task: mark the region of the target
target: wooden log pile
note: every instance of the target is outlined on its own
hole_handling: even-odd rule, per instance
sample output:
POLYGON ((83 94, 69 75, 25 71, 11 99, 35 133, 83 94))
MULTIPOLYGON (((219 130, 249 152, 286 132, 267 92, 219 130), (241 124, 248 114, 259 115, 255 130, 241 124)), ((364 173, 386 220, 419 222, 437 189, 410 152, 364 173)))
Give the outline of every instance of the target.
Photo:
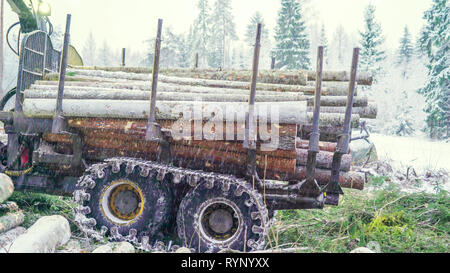
MULTIPOLYGON (((180 133, 199 126, 203 128, 201 140, 197 140, 195 134, 190 133, 174 140, 171 150, 175 165, 188 168, 198 168, 213 171, 241 175, 246 171, 247 151, 242 145, 249 94, 248 72, 239 71, 226 72, 204 71, 192 76, 193 71, 175 70, 161 70, 158 86, 156 117, 158 123, 164 128, 180 133), (201 105, 201 117, 185 115, 194 112, 197 105, 201 105), (220 113, 231 112, 238 114, 229 120, 225 114, 222 119, 220 113), (216 133, 222 128, 227 128, 223 134, 216 133), (234 130, 227 134, 229 125, 234 130), (228 140, 231 134, 234 140, 228 140)), ((107 68, 101 70, 89 68, 68 69, 65 86, 63 105, 63 113, 67 118, 69 125, 81 131, 84 136, 84 152, 88 159, 99 160, 117 156, 124 156, 155 159, 159 148, 157 143, 145 141, 145 136, 150 103, 151 69, 107 68)), ((311 96, 314 92, 314 86, 309 85, 307 72, 283 72, 263 71, 257 89, 255 114, 258 128, 265 125, 269 136, 273 127, 270 114, 275 107, 279 112, 279 142, 272 144, 273 139, 264 139, 258 134, 257 169, 259 176, 268 179, 303 180, 308 146, 308 127, 312 119, 311 107, 313 103, 311 96)), ((329 183, 331 175, 330 170, 335 144, 327 141, 339 133, 343 123, 346 98, 345 82, 336 82, 336 77, 330 77, 330 90, 324 81, 322 108, 329 110, 319 116, 323 137, 317 159, 318 170, 316 178, 320 184, 329 183)), ((24 92, 23 113, 29 117, 50 119, 54 115, 56 103, 58 74, 48 74, 43 81, 38 81, 24 92)), ((343 158, 341 183, 344 187, 363 188, 365 178, 351 170, 351 156, 347 155, 343 158)), ((371 105, 365 97, 357 97, 354 103, 355 113, 352 117, 352 128, 358 128, 361 114, 371 105)), ((73 141, 64 135, 45 134, 44 139, 62 149, 73 141)), ((367 82, 362 78, 361 83, 367 82)))

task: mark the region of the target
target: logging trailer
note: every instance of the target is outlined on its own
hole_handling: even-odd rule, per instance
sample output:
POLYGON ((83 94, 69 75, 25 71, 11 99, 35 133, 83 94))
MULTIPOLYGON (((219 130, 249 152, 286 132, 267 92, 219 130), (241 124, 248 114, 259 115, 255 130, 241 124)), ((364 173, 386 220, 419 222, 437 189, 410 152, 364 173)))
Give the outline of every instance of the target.
MULTIPOLYGON (((348 154, 359 49, 354 49, 343 130, 339 136, 334 152, 328 182, 317 178, 316 167, 316 156, 320 153, 319 140, 320 104, 322 85, 323 48, 319 46, 312 123, 305 168, 299 173, 295 171, 295 146, 289 150, 277 150, 272 153, 294 154, 292 171, 283 171, 292 160, 272 159, 272 167, 267 167, 272 152, 262 152, 254 121, 261 117, 257 110, 257 83, 261 28, 258 24, 249 97, 245 110, 245 120, 235 124, 245 126, 245 136, 242 142, 230 142, 240 153, 214 150, 214 141, 199 141, 197 146, 186 140, 182 144, 175 140, 166 124, 172 124, 161 117, 163 101, 159 101, 157 91, 162 20, 159 20, 151 82, 146 90, 152 90, 148 101, 136 101, 136 109, 142 103, 146 109, 128 117, 79 116, 70 114, 69 104, 78 102, 67 98, 72 82, 67 80, 67 54, 69 43, 70 15, 68 15, 62 53, 55 51, 46 32, 34 31, 24 37, 21 46, 19 71, 14 111, 0 111, 0 117, 8 137, 8 144, 2 144, 0 171, 12 177, 17 190, 29 190, 64 195, 72 195, 78 206, 75 210, 75 220, 79 228, 91 238, 102 240, 106 235, 110 240, 129 241, 144 250, 154 250, 163 238, 175 234, 180 244, 200 252, 216 252, 228 248, 244 251, 252 251, 264 248, 274 211, 293 209, 321 209, 326 205, 337 205, 343 192, 340 185, 341 159, 348 154), (32 100, 33 84, 44 79, 49 72, 59 74, 49 115, 42 115, 45 100, 32 100), (200 157, 201 145, 212 147, 212 151, 200 157)), ((280 124, 280 128, 294 128, 294 146, 296 141, 298 124, 280 124)), ((306 116, 306 109, 298 108, 299 113, 306 116)), ((98 103, 93 111, 103 107, 98 103)))

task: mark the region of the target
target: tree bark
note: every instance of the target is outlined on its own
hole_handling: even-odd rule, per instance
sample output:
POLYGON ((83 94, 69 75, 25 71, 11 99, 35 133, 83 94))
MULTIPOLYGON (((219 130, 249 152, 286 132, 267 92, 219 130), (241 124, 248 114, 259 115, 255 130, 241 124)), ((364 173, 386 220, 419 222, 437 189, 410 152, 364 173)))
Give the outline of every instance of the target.
MULTIPOLYGON (((350 79, 350 75, 351 74, 346 71, 324 71, 322 76, 324 81, 341 81, 348 82, 350 79)), ((358 73, 356 80, 358 84, 363 85, 372 85, 373 81, 373 77, 369 75, 371 74, 365 73, 358 73)), ((313 81, 317 80, 316 79, 316 73, 313 71, 308 71, 308 80, 313 81)))
MULTIPOLYGON (((182 103, 174 101, 158 101, 156 105, 156 120, 180 120, 180 113, 186 112, 195 114, 188 117, 183 117, 183 119, 222 121, 232 120, 238 122, 245 122, 245 114, 248 109, 248 104, 241 102, 196 102, 182 103), (229 120, 225 113, 235 113, 236 117, 229 120), (196 111, 201 111, 202 115, 195 115, 196 111)), ((116 118, 141 119, 148 119, 150 102, 141 100, 137 101, 103 100, 63 100, 63 115, 68 118, 79 117, 116 118)), ((260 102, 255 107, 255 119, 262 121, 271 122, 272 111, 278 111, 278 123, 283 124, 301 124, 306 122, 306 102, 260 102)), ((56 103, 54 99, 25 99, 23 105, 24 112, 26 116, 37 118, 52 118, 55 112, 56 103)))
MULTIPOLYGON (((347 103, 347 97, 345 96, 325 96, 321 98, 320 102, 321 106, 330 107, 346 107, 347 103)), ((364 107, 368 106, 368 98, 366 97, 355 97, 354 100, 353 107, 364 107)), ((310 107, 314 106, 314 98, 308 98, 308 106, 310 107)))
MULTIPOLYGON (((331 170, 334 152, 320 151, 317 155, 316 160, 316 164, 317 168, 326 169, 331 170)), ((296 165, 299 166, 306 166, 307 164, 308 150, 304 149, 297 149, 297 158, 296 156, 297 161, 296 165)), ((347 154, 342 157, 341 166, 341 171, 347 172, 350 171, 351 167, 352 161, 351 155, 347 154)))
MULTIPOLYGON (((365 182, 365 174, 360 172, 341 172, 340 175, 339 183, 341 187, 354 189, 363 190, 365 182)), ((315 178, 320 185, 325 185, 331 181, 331 170, 326 170, 317 168, 315 172, 315 178)), ((297 166, 296 171, 295 178, 298 180, 302 180, 306 179, 306 166, 297 166)))
MULTIPOLYGON (((149 99, 151 92, 135 90, 123 90, 117 89, 105 90, 81 89, 74 91, 70 89, 64 91, 64 99, 97 100, 145 100, 149 99)), ((217 102, 248 102, 249 96, 245 94, 210 93, 187 93, 165 92, 162 90, 157 95, 157 101, 194 101, 217 102)), ((273 102, 304 101, 308 98, 300 93, 275 93, 274 91, 273 95, 258 95, 254 98, 256 102, 273 102)), ((25 98, 36 99, 53 99, 57 98, 57 87, 50 87, 38 86, 36 87, 25 91, 25 98)))
POLYGON ((6 215, 0 217, 0 233, 6 232, 7 231, 13 228, 18 226, 24 222, 24 215, 22 211, 18 211, 18 212, 11 213, 7 213, 6 215))
MULTIPOLYGON (((372 119, 376 119, 377 118, 378 110, 376 105, 369 103, 368 106, 364 107, 354 107, 352 111, 353 114, 357 114, 360 115, 360 118, 372 119)), ((330 113, 345 114, 346 108, 344 107, 321 107, 321 113, 330 113)), ((310 106, 309 106, 307 112, 312 112, 314 107, 310 106)))

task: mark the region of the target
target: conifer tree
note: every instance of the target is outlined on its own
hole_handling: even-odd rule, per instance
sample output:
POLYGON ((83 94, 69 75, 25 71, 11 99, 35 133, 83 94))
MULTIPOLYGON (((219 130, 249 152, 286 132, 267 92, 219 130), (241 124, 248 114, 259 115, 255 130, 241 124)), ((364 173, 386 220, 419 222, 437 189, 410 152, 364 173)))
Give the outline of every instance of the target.
POLYGON ((397 65, 402 67, 402 74, 404 78, 406 78, 409 67, 410 64, 413 57, 414 51, 411 39, 411 36, 407 26, 406 25, 404 29, 404 33, 400 41, 400 46, 398 50, 397 57, 397 65))
POLYGON ((274 55, 276 59, 276 67, 284 69, 310 69, 310 62, 309 53, 310 43, 306 33, 306 26, 304 21, 300 3, 294 0, 281 0, 281 8, 278 15, 278 19, 275 34, 276 47, 274 51, 274 55))
POLYGON ((325 28, 324 24, 322 24, 321 31, 320 30, 319 45, 324 47, 324 58, 325 64, 329 65, 327 64, 329 63, 328 48, 328 40, 326 35, 325 28))
POLYGON ((360 71, 370 73, 374 77, 374 81, 376 82, 380 73, 382 72, 381 62, 386 59, 385 52, 381 48, 384 42, 384 38, 382 34, 381 26, 375 19, 375 5, 370 4, 366 7, 364 16, 365 22, 365 28, 363 32, 360 32, 361 55, 360 60, 360 71))
POLYGON ((230 42, 237 39, 235 28, 234 18, 232 13, 231 4, 231 0, 216 0, 214 4, 213 18, 214 18, 212 25, 211 46, 211 51, 209 61, 209 65, 213 67, 219 67, 223 68, 230 65, 229 51, 230 47, 230 42))
POLYGON ((199 12, 197 17, 194 22, 193 27, 190 32, 192 36, 193 48, 193 54, 198 53, 199 55, 199 66, 201 67, 207 65, 209 52, 209 46, 211 42, 211 12, 208 0, 198 0, 198 6, 199 12))
POLYGON ((433 0, 432 7, 424 13, 424 17, 426 24, 422 31, 420 40, 421 46, 425 51, 428 58, 428 80, 426 86, 418 91, 426 97, 426 106, 424 110, 427 114, 427 118, 428 130, 431 137, 442 138, 450 138, 450 41, 450 6, 448 0, 433 0))
POLYGON ((83 61, 85 65, 91 66, 96 65, 97 57, 97 51, 95 39, 93 34, 92 31, 90 31, 82 52, 83 52, 83 61))

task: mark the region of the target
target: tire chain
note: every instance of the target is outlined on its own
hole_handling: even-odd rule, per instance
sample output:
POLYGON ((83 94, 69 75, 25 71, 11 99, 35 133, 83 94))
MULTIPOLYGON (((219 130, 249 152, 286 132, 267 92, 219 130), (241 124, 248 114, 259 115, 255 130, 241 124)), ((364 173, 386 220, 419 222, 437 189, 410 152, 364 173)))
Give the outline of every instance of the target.
MULTIPOLYGON (((170 182, 176 184, 185 183, 194 189, 202 179, 209 185, 213 187, 216 181, 222 181, 222 190, 229 191, 229 183, 233 183, 238 185, 237 189, 234 193, 235 196, 241 196, 244 191, 252 198, 247 201, 249 206, 257 206, 258 212, 251 215, 252 220, 261 220, 261 226, 256 226, 251 227, 253 233, 259 234, 258 240, 247 240, 247 246, 253 250, 258 250, 264 247, 264 240, 267 235, 270 222, 267 209, 264 205, 262 195, 257 191, 251 188, 245 180, 236 178, 235 176, 197 170, 193 170, 170 166, 164 164, 132 158, 120 157, 105 160, 103 163, 91 165, 77 183, 77 190, 75 190, 73 195, 75 203, 79 205, 74 210, 75 221, 82 232, 95 241, 102 241, 108 230, 107 226, 102 226, 98 232, 95 228, 97 223, 95 219, 86 216, 91 213, 91 209, 83 204, 90 200, 90 194, 86 192, 95 188, 96 184, 95 179, 102 179, 105 175, 105 169, 111 166, 113 172, 118 173, 122 164, 126 164, 126 173, 132 173, 137 166, 141 169, 140 176, 145 177, 151 176, 152 171, 156 173, 156 177, 158 181, 162 181, 167 174, 172 174, 173 178, 170 182), (258 200, 256 205, 252 200, 258 200)), ((137 249, 144 251, 176 251, 180 246, 174 245, 167 250, 165 244, 161 241, 155 241, 152 246, 149 236, 143 236, 139 242, 137 230, 131 229, 128 235, 125 236, 119 233, 117 227, 112 227, 107 240, 114 241, 126 241, 135 245, 137 249)), ((196 252, 192 248, 191 252, 196 252)))

